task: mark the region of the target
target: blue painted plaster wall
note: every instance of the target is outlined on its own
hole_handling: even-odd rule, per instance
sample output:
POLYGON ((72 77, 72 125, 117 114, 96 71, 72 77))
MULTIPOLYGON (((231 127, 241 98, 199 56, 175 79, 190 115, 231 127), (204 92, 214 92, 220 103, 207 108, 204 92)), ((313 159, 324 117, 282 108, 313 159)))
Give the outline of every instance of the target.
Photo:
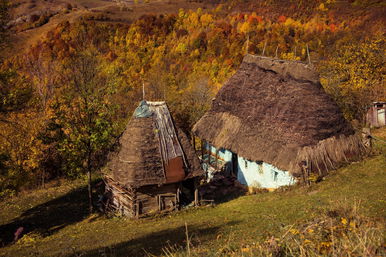
MULTIPOLYGON (((223 148, 219 149, 217 154, 220 159, 225 161, 226 162, 231 161, 232 159, 232 152, 223 148)), ((210 151, 213 155, 215 155, 217 150, 213 145, 212 147, 209 143, 205 143, 205 147, 206 151, 210 151)))
POLYGON ((250 161, 245 159, 241 157, 238 157, 238 169, 237 178, 239 182, 245 185, 256 187, 267 188, 277 188, 281 186, 291 185, 295 183, 294 178, 287 172, 279 169, 269 164, 263 162, 259 163, 250 161))
MULTIPOLYGON (((261 162, 256 162, 245 159, 239 156, 237 160, 237 168, 238 166, 237 177, 238 181, 243 184, 249 186, 265 188, 277 188, 281 186, 291 185, 295 183, 296 181, 287 171, 283 171, 267 163, 261 162)), ((232 152, 223 148, 218 151, 218 157, 228 163, 228 167, 232 167, 232 152)), ((216 153, 216 148, 207 143, 205 145, 205 149, 211 152, 214 156, 216 153)))

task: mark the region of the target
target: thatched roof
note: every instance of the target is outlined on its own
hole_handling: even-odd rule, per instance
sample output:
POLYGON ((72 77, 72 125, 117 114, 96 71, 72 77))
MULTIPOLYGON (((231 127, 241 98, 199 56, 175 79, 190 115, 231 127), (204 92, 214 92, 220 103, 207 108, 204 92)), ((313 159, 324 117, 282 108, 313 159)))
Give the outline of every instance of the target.
POLYGON ((180 129, 176 128, 165 102, 142 102, 128 123, 126 129, 120 139, 120 145, 118 150, 113 154, 107 166, 110 171, 109 175, 122 186, 131 187, 139 187, 147 185, 159 185, 181 181, 188 178, 199 176, 203 174, 199 161, 187 137, 180 129), (171 174, 167 168, 169 163, 176 159, 182 160, 183 171, 182 174, 171 174), (139 113, 138 109, 142 110, 144 105, 147 111, 139 113))
POLYGON ((313 170, 322 174, 327 170, 334 168, 337 164, 359 154, 363 150, 360 140, 354 135, 354 131, 351 126, 344 118, 336 103, 325 93, 318 79, 318 74, 307 65, 300 62, 294 62, 247 55, 244 59, 239 70, 230 78, 220 90, 213 102, 210 110, 195 124, 193 131, 196 135, 209 142, 216 147, 228 149, 247 159, 269 163, 283 170, 289 171, 296 176, 302 173, 301 163, 308 162, 313 170))

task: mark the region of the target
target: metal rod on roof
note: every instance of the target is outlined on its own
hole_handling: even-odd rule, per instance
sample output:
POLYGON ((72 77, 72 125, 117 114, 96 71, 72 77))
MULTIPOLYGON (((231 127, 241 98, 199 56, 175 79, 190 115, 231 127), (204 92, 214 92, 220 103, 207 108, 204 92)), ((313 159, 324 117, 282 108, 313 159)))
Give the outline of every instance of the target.
POLYGON ((143 80, 142 84, 143 94, 143 100, 145 100, 145 85, 143 80))
POLYGON ((265 41, 263 49, 262 55, 263 57, 265 52, 267 41, 265 41))
POLYGON ((307 53, 308 57, 308 61, 311 66, 311 60, 309 51, 308 44, 306 44, 307 53))
POLYGON ((248 54, 249 50, 249 33, 247 36, 247 40, 246 45, 247 43, 246 48, 246 56, 248 54))
POLYGON ((278 44, 275 52, 275 58, 279 57, 278 56, 277 53, 278 55, 278 46, 279 48, 278 44))

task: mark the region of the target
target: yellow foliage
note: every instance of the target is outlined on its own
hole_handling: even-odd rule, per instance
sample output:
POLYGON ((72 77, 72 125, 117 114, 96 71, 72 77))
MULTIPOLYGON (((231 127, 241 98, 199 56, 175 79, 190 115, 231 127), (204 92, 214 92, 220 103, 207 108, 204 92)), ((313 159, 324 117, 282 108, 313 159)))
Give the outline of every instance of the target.
POLYGON ((200 21, 202 25, 202 26, 206 27, 209 26, 214 22, 213 17, 211 14, 205 13, 207 14, 203 14, 200 18, 200 21))
POLYGON ((300 57, 294 55, 296 54, 292 52, 288 53, 283 53, 281 54, 281 58, 285 60, 291 60, 295 61, 296 60, 300 60, 300 57))
POLYGON ((325 7, 324 3, 321 3, 318 8, 318 10, 323 11, 328 11, 328 8, 325 7))
POLYGON ((240 32, 246 34, 247 34, 251 31, 251 27, 250 23, 246 22, 245 22, 241 25, 240 30, 240 32))
POLYGON ((176 50, 177 52, 182 54, 186 53, 187 49, 187 48, 186 44, 182 43, 179 43, 177 47, 176 46, 176 50))
POLYGON ((287 18, 285 22, 284 23, 285 26, 290 26, 296 24, 295 20, 294 20, 291 18, 287 18))

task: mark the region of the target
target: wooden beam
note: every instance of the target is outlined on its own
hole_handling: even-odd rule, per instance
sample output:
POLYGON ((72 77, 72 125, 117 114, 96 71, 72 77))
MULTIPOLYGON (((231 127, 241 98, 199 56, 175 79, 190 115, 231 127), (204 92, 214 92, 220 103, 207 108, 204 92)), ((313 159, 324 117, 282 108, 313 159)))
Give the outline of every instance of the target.
POLYGON ((198 195, 198 190, 199 189, 195 188, 194 195, 195 206, 199 206, 199 198, 198 200, 199 196, 198 198, 199 193, 198 195))
POLYGON ((193 142, 192 141, 193 145, 192 143, 195 153, 196 151, 196 141, 195 143, 196 139, 195 141, 195 136, 196 135, 192 134, 192 138, 193 142))
POLYGON ((138 218, 139 218, 139 203, 137 200, 135 203, 135 217, 138 218))
POLYGON ((194 200, 195 206, 199 206, 199 197, 198 186, 198 182, 196 178, 194 181, 194 200))
POLYGON ((204 161, 204 143, 205 145, 204 141, 205 142, 202 138, 201 143, 201 153, 202 161, 204 161))

